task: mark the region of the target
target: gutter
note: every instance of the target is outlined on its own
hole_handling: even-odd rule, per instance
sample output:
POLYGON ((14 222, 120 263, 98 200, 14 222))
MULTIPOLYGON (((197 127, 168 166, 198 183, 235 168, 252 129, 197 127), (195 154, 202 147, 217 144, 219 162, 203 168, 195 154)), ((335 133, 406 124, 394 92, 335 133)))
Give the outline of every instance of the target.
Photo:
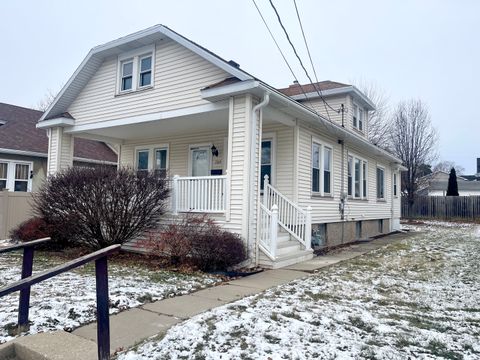
MULTIPOLYGON (((252 145, 256 143, 257 131, 257 112, 269 104, 270 98, 270 94, 265 91, 263 99, 260 103, 253 107, 251 116, 250 129, 250 149, 249 158, 250 162, 249 179, 249 196, 248 221, 248 232, 247 249, 249 249, 251 239, 256 238, 257 226, 253 226, 254 220, 254 214, 255 206, 258 206, 257 198, 260 193, 260 184, 257 192, 254 191, 255 185, 260 175, 255 178, 256 163, 255 147, 252 145)), ((262 138, 261 129, 259 131, 259 154, 258 158, 261 159, 261 142, 262 138)), ((255 259, 257 258, 257 245, 255 248, 255 259)), ((260 168, 262 164, 258 163, 258 168, 260 168)))

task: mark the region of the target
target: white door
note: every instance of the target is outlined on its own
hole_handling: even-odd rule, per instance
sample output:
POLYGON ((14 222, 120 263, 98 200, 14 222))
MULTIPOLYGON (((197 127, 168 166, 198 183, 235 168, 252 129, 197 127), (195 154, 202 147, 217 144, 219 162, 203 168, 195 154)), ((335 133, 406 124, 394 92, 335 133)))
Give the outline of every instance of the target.
POLYGON ((195 147, 190 149, 191 153, 191 176, 210 176, 210 147, 206 146, 204 147, 195 147))

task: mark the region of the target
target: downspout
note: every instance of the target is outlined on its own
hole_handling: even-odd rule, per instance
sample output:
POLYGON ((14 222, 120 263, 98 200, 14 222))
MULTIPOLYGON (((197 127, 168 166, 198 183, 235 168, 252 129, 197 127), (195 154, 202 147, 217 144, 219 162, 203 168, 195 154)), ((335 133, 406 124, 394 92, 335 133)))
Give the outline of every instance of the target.
MULTIPOLYGON (((344 244, 345 230, 345 208, 346 204, 345 204, 347 196, 345 190, 345 140, 338 140, 341 145, 341 187, 340 200, 339 209, 342 222, 341 237, 341 243, 344 244)), ((344 127, 344 117, 345 109, 344 104, 341 104, 342 122, 342 127, 344 127)))
MULTIPOLYGON (((253 107, 252 112, 250 128, 251 129, 250 144, 250 155, 249 159, 250 163, 249 180, 249 192, 250 198, 248 210, 248 229, 247 250, 250 251, 250 248, 252 239, 256 238, 257 230, 257 226, 254 226, 254 218, 255 206, 258 206, 257 201, 257 197, 259 193, 259 187, 257 192, 254 191, 256 182, 260 176, 255 177, 256 165, 256 153, 254 144, 256 144, 257 128, 257 111, 267 106, 270 100, 270 96, 268 92, 265 92, 263 100, 260 103, 253 107)), ((259 135, 259 159, 261 152, 261 128, 258 129, 259 135)), ((257 263, 257 247, 255 242, 255 247, 254 251, 255 261, 257 263)), ((258 166, 259 170, 261 165, 259 162, 258 166)))

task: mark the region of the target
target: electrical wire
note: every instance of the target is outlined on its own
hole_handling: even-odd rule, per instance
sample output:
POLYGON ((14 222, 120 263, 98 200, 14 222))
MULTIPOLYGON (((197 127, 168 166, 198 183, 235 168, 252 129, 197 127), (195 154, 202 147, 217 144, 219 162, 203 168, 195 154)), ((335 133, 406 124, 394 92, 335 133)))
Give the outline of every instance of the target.
POLYGON ((300 83, 288 61, 285 56, 274 36, 260 10, 255 1, 256 0, 252 0, 252 1, 256 8, 264 24, 267 29, 277 48, 295 80, 299 85, 302 92, 307 100, 310 104, 311 109, 319 116, 320 116, 313 106, 310 99, 307 96, 305 91, 303 87, 300 83))
MULTIPOLYGON (((331 121, 327 106, 331 108, 333 111, 338 112, 338 109, 335 109, 328 104, 323 97, 314 83, 309 74, 307 70, 292 41, 291 40, 289 35, 281 19, 280 15, 275 6, 272 0, 269 0, 269 4, 270 3, 277 17, 279 23, 289 43, 293 50, 293 51, 306 75, 311 85, 313 86, 317 93, 324 103, 327 114, 328 119, 331 121)), ((303 33, 303 26, 302 31, 303 33)))
POLYGON ((328 112, 327 106, 331 109, 337 112, 339 112, 339 110, 334 108, 329 104, 328 103, 323 96, 322 91, 321 89, 316 86, 319 82, 318 78, 309 48, 308 44, 301 19, 297 5, 296 0, 294 0, 294 4, 296 12, 297 18, 298 19, 304 42, 308 55, 309 59, 314 75, 316 82, 316 84, 312 84, 320 97, 324 103, 325 109, 328 112))

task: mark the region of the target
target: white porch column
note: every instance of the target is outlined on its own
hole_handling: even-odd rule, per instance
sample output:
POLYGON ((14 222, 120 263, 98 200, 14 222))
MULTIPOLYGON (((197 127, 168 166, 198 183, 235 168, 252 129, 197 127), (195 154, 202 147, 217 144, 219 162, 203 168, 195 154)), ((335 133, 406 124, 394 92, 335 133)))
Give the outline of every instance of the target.
MULTIPOLYGON (((258 135, 255 144, 251 144, 251 139, 252 131, 258 132, 258 128, 252 129, 251 120, 253 104, 253 98, 249 95, 243 95, 230 98, 228 152, 228 166, 227 166, 229 177, 229 198, 230 208, 226 210, 231 212, 228 225, 229 229, 240 234, 247 244, 249 257, 253 261, 255 257, 255 238, 250 238, 251 233, 256 234, 256 223, 252 224, 249 223, 249 202, 252 192, 256 193, 256 186, 252 189, 249 183, 251 167, 250 156, 250 151, 254 151, 257 155, 259 150, 258 135), (255 230, 249 233, 249 227, 253 225, 255 230)), ((255 178, 257 178, 257 166, 255 166, 255 178)))
POLYGON ((74 137, 70 134, 66 134, 63 127, 52 127, 47 130, 48 138, 49 136, 48 148, 47 175, 55 174, 57 172, 72 166, 73 164, 74 137))

